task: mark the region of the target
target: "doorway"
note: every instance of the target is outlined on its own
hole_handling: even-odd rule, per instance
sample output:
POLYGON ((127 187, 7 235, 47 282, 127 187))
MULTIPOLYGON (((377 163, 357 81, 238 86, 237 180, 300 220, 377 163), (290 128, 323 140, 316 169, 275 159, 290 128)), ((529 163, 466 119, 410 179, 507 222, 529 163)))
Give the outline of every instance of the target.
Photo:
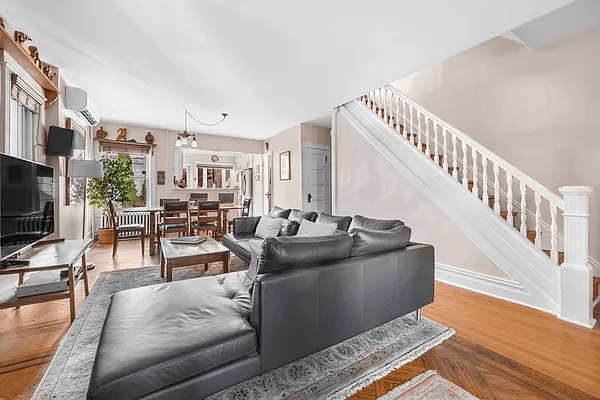
POLYGON ((330 150, 329 145, 324 145, 307 143, 302 146, 302 158, 303 180, 302 184, 303 200, 303 211, 309 211, 331 213, 331 188, 330 165, 330 150))

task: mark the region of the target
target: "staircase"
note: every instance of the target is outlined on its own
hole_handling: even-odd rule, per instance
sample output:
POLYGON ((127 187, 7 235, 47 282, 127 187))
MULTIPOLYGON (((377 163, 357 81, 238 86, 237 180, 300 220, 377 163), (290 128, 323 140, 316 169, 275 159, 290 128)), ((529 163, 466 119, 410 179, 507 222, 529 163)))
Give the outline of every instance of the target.
POLYGON ((510 300, 556 314, 562 319, 589 327, 593 327, 592 308, 599 303, 597 295, 599 280, 594 280, 588 263, 587 198, 592 189, 585 187, 560 187, 563 198, 558 196, 462 132, 427 111, 390 86, 385 86, 340 107, 340 112, 402 173, 445 214, 487 255, 516 282, 509 296, 510 300), (565 262, 565 253, 570 255, 565 262))

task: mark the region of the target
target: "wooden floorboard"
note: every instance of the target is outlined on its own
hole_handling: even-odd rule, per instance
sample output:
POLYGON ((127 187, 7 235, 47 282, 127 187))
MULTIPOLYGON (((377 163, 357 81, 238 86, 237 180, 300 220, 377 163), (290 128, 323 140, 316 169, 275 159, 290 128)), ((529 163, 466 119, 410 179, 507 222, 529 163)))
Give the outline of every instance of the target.
MULTIPOLYGON (((368 400, 375 399, 423 372, 434 368, 441 375, 483 400, 490 399, 585 399, 600 398, 600 381, 598 377, 600 362, 600 328, 587 329, 558 320, 555 316, 465 290, 436 282, 435 303, 424 308, 423 315, 456 330, 456 335, 435 347, 417 359, 363 389, 350 398, 356 400, 368 400)), ((60 342, 70 327, 68 299, 53 302, 0 311, 0 399, 30 399, 60 342)), ((113 259, 111 246, 95 245, 88 255, 88 261, 97 263, 97 267, 88 274, 92 287, 102 271, 127 269, 159 264, 158 256, 150 257, 146 245, 146 253, 142 256, 138 240, 120 242, 117 256, 113 259)), ((83 283, 76 287, 76 310, 80 311, 84 300, 83 283)), ((595 319, 600 317, 600 307, 594 310, 595 319)))

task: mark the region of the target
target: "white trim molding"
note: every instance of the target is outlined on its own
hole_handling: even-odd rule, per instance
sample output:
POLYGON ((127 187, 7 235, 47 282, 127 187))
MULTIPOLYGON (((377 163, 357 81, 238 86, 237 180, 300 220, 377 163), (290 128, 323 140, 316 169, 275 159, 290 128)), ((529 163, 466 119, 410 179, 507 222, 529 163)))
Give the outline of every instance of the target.
POLYGON ((504 278, 491 276, 438 263, 436 263, 435 278, 438 281, 475 292, 522 305, 555 315, 559 314, 537 306, 536 305, 533 297, 516 281, 504 278))

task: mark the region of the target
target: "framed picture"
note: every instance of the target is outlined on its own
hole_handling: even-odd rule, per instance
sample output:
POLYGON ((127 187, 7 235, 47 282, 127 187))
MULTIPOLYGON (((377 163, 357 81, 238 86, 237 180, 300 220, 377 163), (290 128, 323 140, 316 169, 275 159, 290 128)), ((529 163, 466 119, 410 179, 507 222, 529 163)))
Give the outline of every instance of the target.
POLYGON ((289 180, 291 179, 290 170, 290 151, 286 151, 279 154, 280 172, 280 180, 289 180))
POLYGON ((165 171, 163 170, 158 170, 157 173, 157 185, 165 185, 165 171))

